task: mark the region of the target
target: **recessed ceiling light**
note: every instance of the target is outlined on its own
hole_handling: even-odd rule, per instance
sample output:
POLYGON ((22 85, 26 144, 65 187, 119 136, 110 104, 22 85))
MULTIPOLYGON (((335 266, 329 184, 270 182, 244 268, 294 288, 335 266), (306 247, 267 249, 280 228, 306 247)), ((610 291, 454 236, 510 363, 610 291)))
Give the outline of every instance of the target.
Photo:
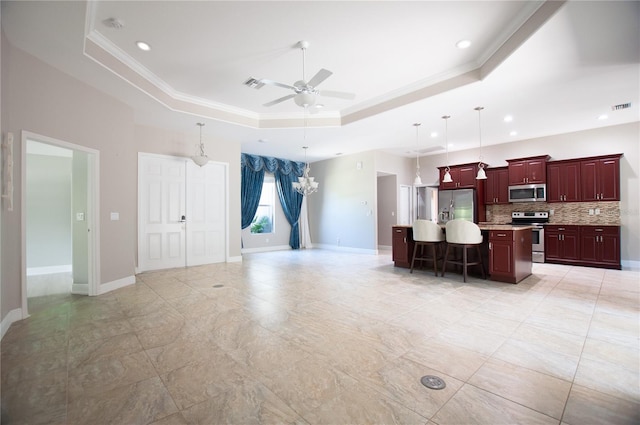
POLYGON ((512 131, 508 134, 511 136, 517 136, 518 133, 516 131, 512 131))
POLYGON ((505 121, 503 122, 511 122, 513 121, 513 117, 510 115, 506 115, 503 120, 505 121))
POLYGON ((141 50, 146 51, 150 51, 151 49, 150 45, 147 43, 142 41, 138 41, 137 43, 136 41, 136 46, 141 50))
POLYGON ((438 137, 438 133, 434 131, 435 132, 431 132, 430 136, 432 137, 430 138, 436 138, 438 137))
POLYGON ((461 40, 456 43, 456 47, 460 49, 465 49, 471 46, 471 41, 469 40, 461 40))
POLYGON ((599 116, 598 119, 599 120, 604 120, 608 119, 608 115, 604 114, 603 114, 599 116))
POLYGON ((107 27, 115 29, 122 29, 124 26, 124 22, 121 20, 117 18, 109 18, 102 21, 102 23, 107 27))

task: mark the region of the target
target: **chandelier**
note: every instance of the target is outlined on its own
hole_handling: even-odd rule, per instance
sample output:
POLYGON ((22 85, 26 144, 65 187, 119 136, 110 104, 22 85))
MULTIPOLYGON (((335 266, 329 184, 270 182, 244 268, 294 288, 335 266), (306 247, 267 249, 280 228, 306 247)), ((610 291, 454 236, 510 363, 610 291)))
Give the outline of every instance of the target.
POLYGON ((449 115, 445 115, 441 118, 445 120, 445 137, 446 157, 447 165, 445 169, 445 173, 443 177, 443 182, 448 183, 449 183, 453 182, 452 177, 450 173, 449 160, 449 152, 448 147, 449 149, 448 138, 448 120, 450 117, 449 115))
POLYGON ((294 189, 299 193, 304 196, 308 195, 317 191, 319 183, 314 181, 314 177, 309 177, 310 167, 307 161, 307 151, 308 147, 304 145, 303 149, 305 150, 305 166, 304 171, 302 177, 298 177, 298 182, 293 182, 292 184, 294 189))
POLYGON ((197 154, 191 157, 191 158, 197 165, 201 167, 207 164, 209 160, 208 156, 205 154, 204 149, 204 145, 202 141, 202 127, 206 124, 202 123, 197 123, 197 124, 200 128, 200 135, 199 152, 195 153, 197 154))

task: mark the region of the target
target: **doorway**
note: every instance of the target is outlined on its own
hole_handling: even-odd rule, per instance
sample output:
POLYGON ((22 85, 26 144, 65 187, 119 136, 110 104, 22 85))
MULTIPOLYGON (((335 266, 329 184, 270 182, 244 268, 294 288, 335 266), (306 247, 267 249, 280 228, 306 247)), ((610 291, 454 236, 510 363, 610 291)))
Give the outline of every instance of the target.
POLYGON ((227 164, 211 162, 200 168, 187 158, 140 153, 138 160, 138 271, 145 271, 198 265, 222 262, 227 260, 227 190, 227 164))
POLYGON ((98 280, 97 231, 98 151, 33 133, 22 132, 22 305, 23 317, 27 317, 29 311, 37 307, 39 303, 52 298, 69 297, 73 294, 96 295, 98 280))

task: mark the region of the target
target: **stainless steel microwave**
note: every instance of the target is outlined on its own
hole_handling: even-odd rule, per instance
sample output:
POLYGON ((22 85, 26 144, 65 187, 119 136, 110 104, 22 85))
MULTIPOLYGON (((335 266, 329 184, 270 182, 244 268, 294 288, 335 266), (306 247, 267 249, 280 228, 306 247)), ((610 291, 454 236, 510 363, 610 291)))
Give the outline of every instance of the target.
POLYGON ((535 202, 546 201, 546 184, 531 184, 529 185, 525 185, 509 186, 509 202, 535 202))

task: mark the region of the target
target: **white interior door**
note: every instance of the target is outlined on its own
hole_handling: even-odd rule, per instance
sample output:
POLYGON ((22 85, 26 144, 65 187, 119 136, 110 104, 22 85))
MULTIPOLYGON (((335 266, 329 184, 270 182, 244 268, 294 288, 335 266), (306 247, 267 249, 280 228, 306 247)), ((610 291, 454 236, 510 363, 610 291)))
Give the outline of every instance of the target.
POLYGON ((186 265, 189 266, 222 262, 226 259, 226 170, 224 164, 210 162, 203 167, 199 167, 190 161, 187 161, 187 191, 186 226, 187 254, 186 265))
POLYGON ((139 198, 138 269, 142 271, 207 264, 226 261, 227 237, 226 233, 227 189, 227 173, 226 164, 211 162, 200 168, 188 159, 146 154, 139 154, 139 198))
POLYGON ((185 232, 185 185, 186 181, 185 160, 163 157, 144 155, 140 154, 138 168, 139 178, 139 197, 138 263, 140 271, 178 267, 186 265, 185 232))

